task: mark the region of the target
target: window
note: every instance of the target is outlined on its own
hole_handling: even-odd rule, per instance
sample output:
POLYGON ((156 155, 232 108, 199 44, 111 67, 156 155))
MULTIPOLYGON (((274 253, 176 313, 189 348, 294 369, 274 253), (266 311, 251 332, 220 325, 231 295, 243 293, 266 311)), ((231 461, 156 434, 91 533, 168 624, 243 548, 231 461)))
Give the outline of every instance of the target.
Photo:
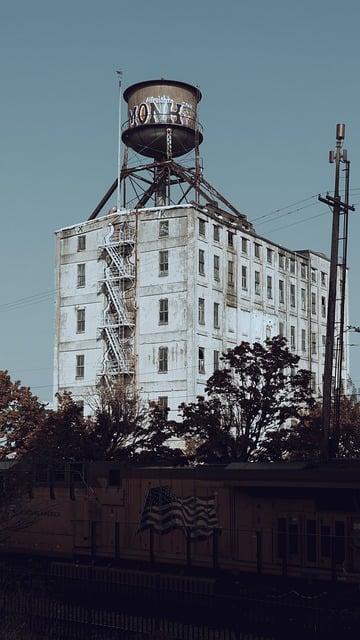
POLYGON ((205 323, 205 299, 203 298, 199 298, 198 301, 198 323, 204 325, 205 323))
POLYGON ((312 355, 316 355, 317 351, 317 345, 316 334, 317 333, 313 332, 311 334, 311 353, 312 355))
POLYGON ((311 294, 311 312, 312 314, 316 314, 316 295, 313 291, 311 294))
POLYGON ((242 253, 247 254, 248 252, 248 239, 247 239, 243 237, 241 239, 241 249, 242 253))
POLYGON ((86 236, 84 235, 80 235, 79 237, 78 235, 77 251, 84 251, 86 248, 86 236))
POLYGON ((294 308, 296 305, 295 284, 290 284, 290 306, 294 308))
POLYGON ((325 296, 322 296, 321 299, 321 314, 324 319, 326 316, 326 300, 325 296))
POLYGON ((201 275, 205 275, 205 254, 204 250, 200 249, 199 248, 198 262, 199 274, 201 275))
POLYGON ((279 280, 279 303, 283 304, 284 302, 284 280, 279 280))
POLYGON ((167 237, 169 234, 169 221, 167 220, 160 220, 159 225, 159 237, 167 237))
POLYGON ((229 260, 228 263, 228 286, 230 287, 234 287, 234 262, 231 260, 229 260))
POLYGON ((220 240, 220 227, 218 225, 214 225, 213 228, 213 237, 214 241, 219 242, 220 240))
POLYGON ((300 268, 300 274, 302 279, 306 279, 307 277, 307 265, 303 263, 301 263, 300 268))
POLYGON ((273 250, 272 250, 269 248, 268 247, 266 252, 267 256, 267 262, 268 264, 272 264, 273 260, 273 250))
POLYGON ((331 554, 331 530, 330 525, 326 524, 320 524, 320 555, 324 558, 330 558, 331 554))
POLYGON ((255 293, 256 295, 260 295, 260 273, 259 271, 255 271, 254 275, 255 293))
POLYGON ((234 233, 230 231, 228 231, 228 245, 229 247, 233 247, 234 243, 234 233))
POLYGON ((292 258, 290 258, 289 267, 290 265, 290 272, 291 274, 295 274, 295 260, 292 258))
POLYGON ((83 309, 77 309, 76 313, 76 317, 77 329, 76 328, 77 333, 84 333, 85 331, 85 308, 81 308, 83 309))
POLYGON ((279 254, 279 267, 284 270, 286 265, 285 255, 283 254, 279 254))
POLYGON ((292 325, 290 327, 290 346, 293 351, 296 349, 295 331, 295 327, 296 326, 292 325))
POLYGON ((340 565, 345 559, 345 525, 343 521, 336 521, 335 519, 334 526, 334 550, 335 562, 340 565))
POLYGON ((316 376, 315 372, 311 372, 310 387, 313 393, 317 392, 316 391, 316 376))
POLYGON ((311 281, 314 283, 316 283, 317 279, 316 270, 315 268, 311 268, 311 281))
POLYGON ((301 290, 301 309, 304 311, 306 311, 306 291, 303 287, 301 290))
POLYGON ((159 396, 158 399, 158 406, 159 410, 162 415, 163 418, 166 419, 168 414, 168 408, 169 410, 168 403, 168 396, 159 396))
POLYGON ((316 542, 317 537, 316 530, 316 519, 310 519, 306 521, 306 558, 308 562, 316 562, 317 557, 317 553, 316 551, 317 547, 316 542))
POLYGON ((168 275, 168 250, 160 250, 159 253, 159 274, 160 276, 164 276, 168 275))
POLYGON ((215 350, 214 349, 213 356, 213 365, 214 371, 217 371, 219 368, 219 351, 215 350))
POLYGON ((166 373, 168 370, 168 347, 159 347, 158 354, 158 372, 161 373, 166 373))
POLYGON ((272 299, 273 298, 272 283, 272 278, 271 276, 267 276, 267 297, 268 299, 272 299))
POLYGON ((288 529, 289 533, 288 538, 288 548, 290 556, 297 556, 299 553, 299 527, 297 518, 293 517, 289 518, 288 529))
POLYGON ((77 288, 80 288, 85 287, 85 263, 82 263, 77 265, 77 288))
POLYGON ((220 281, 220 258, 218 255, 214 255, 213 260, 213 276, 215 281, 220 281))
POLYGON ((255 258, 260 259, 260 257, 261 245, 257 243, 254 243, 254 254, 255 258))
POLYGON ((85 356, 81 354, 82 355, 76 355, 76 368, 75 377, 78 379, 83 379, 84 377, 85 369, 84 371, 85 363, 85 356))
POLYGON ((159 324, 168 324, 168 299, 160 299, 159 302, 159 324))
POLYGON ((306 331, 307 330, 303 329, 301 331, 301 348, 303 352, 306 352, 306 331))
POLYGON ((321 285, 325 287, 326 287, 326 274, 325 272, 321 272, 321 285))
POLYGON ((247 267, 243 265, 242 264, 241 270, 242 288, 243 290, 247 290, 248 289, 247 278, 247 267))
POLYGON ((214 301, 213 312, 213 320, 214 328, 218 328, 220 327, 219 316, 219 310, 220 306, 219 303, 215 302, 214 301))
POLYGON ((287 523, 286 519, 282 517, 277 519, 277 554, 278 558, 282 559, 286 558, 287 548, 287 523))
POLYGON ((82 400, 76 400, 75 404, 79 412, 83 417, 84 414, 84 401, 82 400))
POLYGON ((121 474, 120 469, 109 469, 108 472, 108 482, 109 486, 121 487, 121 474))
POLYGON ((283 322, 279 322, 279 334, 282 338, 284 335, 284 324, 283 322))
POLYGON ((205 237, 205 220, 201 219, 199 219, 199 235, 205 237))
POLYGON ((205 350, 203 347, 199 347, 198 352, 198 367, 199 373, 204 374, 205 372, 205 350))

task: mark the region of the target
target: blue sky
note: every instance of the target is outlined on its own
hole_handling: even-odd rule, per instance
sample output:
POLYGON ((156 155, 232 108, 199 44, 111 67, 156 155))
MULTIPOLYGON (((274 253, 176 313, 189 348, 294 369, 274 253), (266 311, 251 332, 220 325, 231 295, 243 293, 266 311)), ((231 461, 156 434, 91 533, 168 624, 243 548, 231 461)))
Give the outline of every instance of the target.
MULTIPOLYGON (((315 249, 330 254, 331 211, 316 198, 334 190, 334 165, 328 165, 328 150, 334 148, 336 123, 346 123, 346 145, 351 163, 351 202, 356 208, 349 221, 350 324, 360 326, 360 302, 357 282, 360 265, 358 242, 360 227, 360 125, 359 44, 360 5, 357 0, 302 0, 224 0, 218 3, 206 3, 199 0, 168 1, 78 0, 0 0, 0 207, 2 226, 0 237, 0 369, 8 369, 13 379, 19 379, 44 401, 52 400, 54 296, 54 230, 86 220, 116 177, 118 134, 118 88, 116 69, 123 69, 123 88, 137 82, 162 77, 197 84, 203 95, 198 116, 205 132, 201 151, 205 178, 252 221, 258 233, 291 249, 315 249)), ((360 334, 349 333, 352 379, 360 388, 360 334)))

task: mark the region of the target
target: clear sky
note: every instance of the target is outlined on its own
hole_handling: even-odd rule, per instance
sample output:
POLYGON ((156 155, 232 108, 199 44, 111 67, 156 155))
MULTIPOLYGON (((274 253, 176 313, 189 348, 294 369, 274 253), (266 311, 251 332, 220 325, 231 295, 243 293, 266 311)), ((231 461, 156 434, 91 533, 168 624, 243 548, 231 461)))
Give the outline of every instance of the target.
MULTIPOLYGON (((252 221, 258 233, 290 249, 310 249, 330 254, 332 212, 316 197, 334 189, 334 166, 328 163, 328 150, 335 148, 336 123, 346 123, 346 146, 351 164, 351 202, 357 209, 349 218, 349 251, 350 324, 360 326, 360 298, 358 286, 360 221, 360 119, 359 44, 360 6, 359 0, 224 0, 220 2, 152 0, 131 2, 120 0, 0 0, 0 207, 2 223, 0 237, 0 369, 6 369, 44 401, 52 400, 53 335, 54 331, 54 230, 86 220, 116 178, 118 134, 118 85, 116 70, 123 69, 123 88, 137 82, 163 77, 198 85, 203 95, 198 116, 205 132, 201 152, 205 178, 252 221)), ((351 370, 354 383, 360 388, 360 334, 346 333, 351 345, 351 370)))

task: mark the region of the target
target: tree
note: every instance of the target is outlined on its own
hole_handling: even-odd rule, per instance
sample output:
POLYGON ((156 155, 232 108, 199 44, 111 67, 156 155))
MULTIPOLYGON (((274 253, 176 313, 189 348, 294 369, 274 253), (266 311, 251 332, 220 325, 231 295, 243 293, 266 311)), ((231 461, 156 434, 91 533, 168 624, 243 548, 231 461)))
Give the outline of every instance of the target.
POLYGON ((316 403, 306 411, 302 415, 300 420, 290 426, 285 427, 278 430, 269 429, 266 433, 262 445, 259 457, 259 461, 294 460, 313 460, 320 457, 322 445, 322 408, 320 404, 316 403))
POLYGON ((34 460, 50 464, 65 460, 107 460, 114 459, 152 462, 166 460, 177 460, 181 455, 180 451, 169 446, 167 442, 172 433, 171 423, 167 419, 166 413, 154 402, 149 407, 141 399, 133 384, 126 384, 121 381, 109 387, 101 386, 93 396, 87 399, 93 410, 93 415, 85 418, 80 407, 73 399, 70 393, 57 394, 57 409, 48 409, 33 396, 29 388, 22 387, 20 382, 12 382, 7 372, 0 372, 0 435, 2 442, 0 453, 4 457, 10 456, 19 459, 28 459, 30 465, 34 460))
POLYGON ((287 347, 285 338, 279 336, 266 340, 264 344, 244 342, 222 355, 223 366, 208 379, 205 387, 206 399, 199 398, 197 403, 181 405, 183 419, 178 428, 179 435, 196 443, 196 459, 208 462, 238 460, 243 461, 254 460, 260 457, 262 443, 268 430, 279 431, 285 427, 289 421, 301 421, 305 409, 314 403, 310 387, 311 373, 305 370, 298 369, 299 356, 291 353, 287 347))
POLYGON ((138 433, 145 418, 146 412, 138 393, 133 385, 120 381, 110 386, 100 386, 89 402, 94 412, 88 423, 89 445, 91 449, 91 457, 95 459, 128 459, 132 457, 138 433))
POLYGON ((173 433, 172 423, 167 421, 167 413, 155 402, 146 405, 133 385, 120 381, 110 387, 100 387, 97 394, 92 398, 93 417, 89 419, 87 426, 88 444, 91 452, 90 457, 97 459, 114 459, 140 462, 149 464, 154 462, 182 460, 182 455, 179 449, 172 448, 167 442, 173 433))
MULTIPOLYGON (((322 424, 322 405, 318 403, 310 409, 300 422, 285 434, 281 443, 283 455, 288 459, 315 459, 321 457, 323 435, 322 424)), ((350 396, 342 396, 340 400, 340 421, 338 438, 338 442, 336 448, 336 457, 343 458, 351 458, 360 457, 360 405, 354 391, 350 396)), ((268 443, 271 446, 272 433, 268 433, 268 443)), ((330 433, 333 433, 333 419, 333 414, 330 426, 330 433)))
POLYGON ((176 427, 176 423, 168 420, 168 409, 164 409, 155 402, 151 402, 148 409, 147 417, 138 433, 136 445, 133 455, 134 459, 143 464, 162 463, 179 465, 183 465, 187 464, 187 456, 181 448, 175 445, 176 427))
POLYGON ((44 461, 54 462, 61 460, 82 460, 88 458, 91 452, 91 446, 89 434, 89 420, 83 417, 82 409, 73 399, 69 391, 62 394, 56 394, 57 404, 57 408, 48 410, 46 414, 46 419, 40 424, 38 429, 33 433, 32 438, 27 441, 28 449, 28 453, 35 457, 44 461))
POLYGON ((346 396, 342 395, 340 399, 340 417, 338 451, 338 456, 349 458, 360 457, 360 405, 358 401, 355 388, 354 387, 351 394, 346 396))
POLYGON ((16 532, 25 529, 34 523, 36 517, 31 509, 28 508, 26 499, 28 496, 30 484, 29 479, 29 470, 27 466, 14 460, 0 461, 0 544, 4 544, 16 532))
POLYGON ((7 371, 0 371, 0 436, 2 444, 0 450, 2 456, 14 455, 20 457, 25 454, 29 447, 29 443, 34 435, 43 424, 46 419, 46 409, 44 404, 39 401, 37 397, 33 395, 28 387, 21 386, 20 381, 12 382, 10 377, 7 371))

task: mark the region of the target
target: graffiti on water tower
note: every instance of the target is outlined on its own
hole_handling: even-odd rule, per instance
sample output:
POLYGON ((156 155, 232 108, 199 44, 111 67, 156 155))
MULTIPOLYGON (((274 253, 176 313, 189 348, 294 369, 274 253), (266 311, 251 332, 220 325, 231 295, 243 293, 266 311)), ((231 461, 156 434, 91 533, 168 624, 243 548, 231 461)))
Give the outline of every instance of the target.
POLYGON ((143 125, 160 124, 171 124, 189 127, 194 127, 195 117, 193 105, 187 102, 177 102, 168 95, 163 95, 159 96, 147 96, 144 101, 139 104, 133 104, 129 110, 129 123, 130 127, 134 127, 143 125))

